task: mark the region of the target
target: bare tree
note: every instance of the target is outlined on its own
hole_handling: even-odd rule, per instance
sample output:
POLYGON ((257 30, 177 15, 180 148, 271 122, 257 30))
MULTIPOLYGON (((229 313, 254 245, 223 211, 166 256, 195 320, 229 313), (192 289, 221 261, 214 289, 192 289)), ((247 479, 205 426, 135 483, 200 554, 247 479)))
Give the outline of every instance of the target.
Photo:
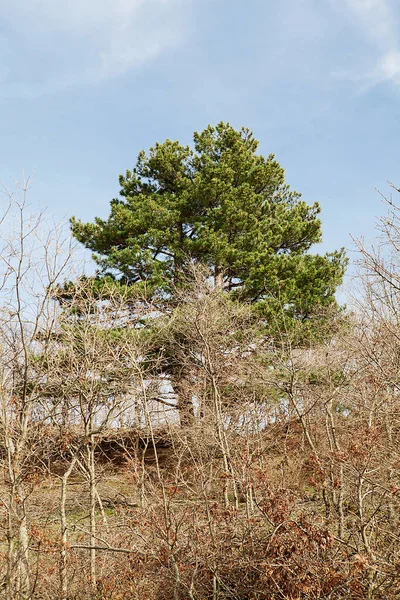
POLYGON ((27 518, 27 506, 30 490, 28 474, 33 451, 33 426, 41 417, 35 410, 41 382, 36 375, 37 333, 43 329, 50 331, 55 317, 56 308, 52 301, 52 288, 66 271, 71 257, 71 243, 62 226, 46 228, 42 213, 30 215, 27 200, 29 185, 28 179, 12 193, 4 189, 3 193, 6 200, 0 236, 2 246, 0 250, 1 280, 1 322, 1 419, 0 424, 3 448, 5 452, 6 486, 2 500, 7 512, 7 569, 5 584, 6 598, 30 598, 34 590, 30 572, 29 529, 27 518))

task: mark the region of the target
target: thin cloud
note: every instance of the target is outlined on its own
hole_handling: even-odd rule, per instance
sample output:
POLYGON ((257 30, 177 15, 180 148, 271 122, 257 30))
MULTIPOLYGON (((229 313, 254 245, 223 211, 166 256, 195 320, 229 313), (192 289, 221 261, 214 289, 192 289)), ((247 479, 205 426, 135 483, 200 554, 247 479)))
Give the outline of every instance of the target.
POLYGON ((0 31, 0 66, 0 82, 3 96, 15 96, 32 97, 59 91, 75 86, 93 84, 124 74, 161 54, 168 49, 182 42, 188 27, 190 0, 71 0, 67 3, 50 0, 23 0, 12 5, 0 0, 3 27, 0 31))
MULTIPOLYGON (((390 0, 344 0, 341 6, 345 8, 353 19, 354 24, 369 48, 367 55, 367 64, 358 65, 349 70, 337 71, 336 74, 346 79, 353 80, 361 84, 361 91, 366 91, 372 87, 385 82, 390 81, 396 84, 400 84, 400 38, 398 32, 398 21, 399 11, 390 0)), ((336 3, 336 8, 340 8, 336 0, 331 0, 336 3)))
POLYGON ((360 24, 364 29, 366 36, 377 43, 380 47, 385 47, 389 48, 398 43, 394 27, 394 17, 392 7, 388 0, 346 0, 346 4, 358 19, 360 24))

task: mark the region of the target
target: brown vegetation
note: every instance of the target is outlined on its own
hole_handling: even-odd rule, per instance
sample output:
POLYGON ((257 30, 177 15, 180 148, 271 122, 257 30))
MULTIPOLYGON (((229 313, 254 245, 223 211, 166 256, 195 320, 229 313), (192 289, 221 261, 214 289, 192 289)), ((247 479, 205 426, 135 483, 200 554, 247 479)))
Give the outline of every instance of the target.
MULTIPOLYGON (((367 295, 357 316, 336 316, 327 339, 295 347, 296 332, 284 331, 273 339, 261 332, 253 313, 196 273, 190 288, 180 293, 173 313, 155 320, 145 336, 136 304, 136 321, 123 326, 128 313, 132 316, 132 298, 109 291, 106 299, 95 298, 87 282, 76 286, 66 309, 54 301, 55 286, 66 263, 65 251, 49 256, 49 239, 43 243, 42 272, 44 294, 25 290, 26 262, 33 269, 33 254, 26 254, 26 239, 35 234, 24 221, 24 206, 14 204, 20 212, 20 244, 3 248, 3 290, 11 289, 2 313, 0 439, 2 477, 0 483, 0 594, 8 600, 47 599, 250 600, 350 599, 393 600, 400 597, 400 414, 399 395, 400 333, 395 279, 387 279, 388 267, 364 251, 367 295), (174 384, 174 390, 165 392, 166 381, 174 384)), ((394 240, 393 230, 387 231, 389 242, 394 240)))

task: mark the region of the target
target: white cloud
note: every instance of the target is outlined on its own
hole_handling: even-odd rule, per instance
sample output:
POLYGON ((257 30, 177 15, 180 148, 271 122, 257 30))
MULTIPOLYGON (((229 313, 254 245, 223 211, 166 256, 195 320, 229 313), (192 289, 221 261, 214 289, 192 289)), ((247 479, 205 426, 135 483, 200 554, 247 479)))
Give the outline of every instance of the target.
MULTIPOLYGON (((352 17, 356 26, 370 50, 366 57, 362 56, 359 64, 351 70, 344 73, 345 77, 361 82, 364 90, 386 81, 391 81, 396 84, 400 84, 400 42, 398 22, 399 11, 392 0, 344 0, 342 4, 352 17)), ((338 9, 338 0, 331 0, 336 5, 338 9)))
POLYGON ((185 36, 191 0, 72 0, 58 2, 54 0, 23 0, 13 3, 0 0, 0 7, 2 15, 3 33, 0 39, 0 81, 3 96, 36 96, 50 92, 59 91, 75 85, 95 83, 123 74, 160 54, 167 49, 179 43, 185 36))
POLYGON ((390 47, 397 43, 397 36, 395 35, 393 10, 388 0, 345 0, 348 7, 360 21, 360 24, 364 29, 366 35, 380 46, 390 47))
POLYGON ((383 74, 386 79, 397 80, 400 74, 400 50, 397 49, 386 53, 382 58, 380 67, 383 74))

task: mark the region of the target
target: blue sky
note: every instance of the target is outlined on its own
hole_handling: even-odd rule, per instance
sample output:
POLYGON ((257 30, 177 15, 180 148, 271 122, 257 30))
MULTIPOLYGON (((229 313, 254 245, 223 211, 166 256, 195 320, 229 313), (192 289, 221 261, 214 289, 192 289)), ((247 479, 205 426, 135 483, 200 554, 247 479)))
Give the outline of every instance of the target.
POLYGON ((189 144, 193 131, 222 120, 250 127, 260 141, 261 153, 273 152, 286 171, 288 183, 310 202, 321 202, 324 238, 320 251, 353 245, 348 234, 373 239, 376 216, 385 211, 375 187, 388 193, 387 179, 399 184, 400 96, 400 4, 394 0, 167 0, 20 0, 13 4, 0 0, 0 122, 1 126, 0 179, 8 185, 25 173, 35 173, 30 197, 58 218, 74 215, 85 220, 108 215, 108 202, 118 194, 118 175, 133 166, 138 151, 168 137, 189 144))

